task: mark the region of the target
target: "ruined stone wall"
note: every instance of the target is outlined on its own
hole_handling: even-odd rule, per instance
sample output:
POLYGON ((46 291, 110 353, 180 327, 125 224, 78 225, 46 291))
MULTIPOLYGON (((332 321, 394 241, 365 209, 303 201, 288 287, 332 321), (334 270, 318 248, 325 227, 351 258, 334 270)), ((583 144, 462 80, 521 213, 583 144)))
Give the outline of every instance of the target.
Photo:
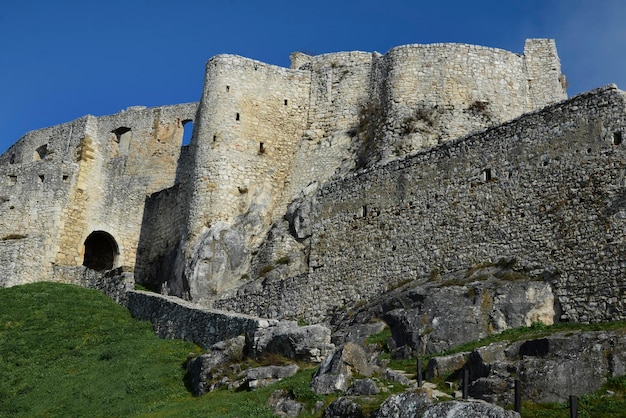
POLYGON ((2 212, 0 219, 0 286, 6 286, 37 281, 50 277, 51 269, 58 251, 57 240, 63 214, 70 200, 71 190, 76 181, 79 166, 75 160, 76 149, 88 123, 88 116, 65 124, 30 132, 23 137, 0 157, 0 208, 2 212))
POLYGON ((394 287, 407 280, 470 267, 480 262, 495 261, 503 257, 514 258, 522 265, 550 275, 563 320, 596 321, 624 319, 626 284, 623 279, 626 268, 623 231, 626 226, 626 151, 622 139, 626 132, 626 102, 624 93, 612 86, 585 94, 473 136, 448 142, 414 156, 332 182, 320 189, 316 197, 318 204, 311 217, 312 231, 309 274, 250 286, 216 303, 216 307, 269 317, 323 319, 336 309, 342 309, 394 287))
POLYGON ((186 190, 183 185, 177 184, 172 187, 153 194, 146 198, 144 214, 142 221, 134 275, 137 281, 153 287, 155 291, 171 292, 183 296, 187 293, 187 289, 168 289, 169 284, 165 283, 170 281, 176 275, 177 265, 177 258, 180 254, 181 249, 180 245, 184 237, 187 209, 186 190))
POLYGON ((87 116, 69 123, 28 133, 0 157, 0 194, 5 211, 0 223, 2 270, 0 274, 2 286, 52 278, 52 265, 78 266, 82 264, 85 240, 92 231, 106 231, 112 235, 119 247, 118 265, 124 264, 133 265, 146 195, 174 184, 181 145, 184 120, 193 120, 197 103, 151 109, 130 108, 115 115, 98 118, 87 116))
POLYGON ((284 199, 286 203, 290 202, 296 194, 313 182, 323 183, 338 174, 347 172, 355 168, 355 139, 362 110, 371 101, 371 67, 374 54, 363 52, 343 52, 314 56, 308 56, 297 53, 292 54, 292 67, 310 72, 310 98, 308 102, 309 110, 307 121, 307 129, 293 157, 293 171, 289 186, 285 192, 284 199))

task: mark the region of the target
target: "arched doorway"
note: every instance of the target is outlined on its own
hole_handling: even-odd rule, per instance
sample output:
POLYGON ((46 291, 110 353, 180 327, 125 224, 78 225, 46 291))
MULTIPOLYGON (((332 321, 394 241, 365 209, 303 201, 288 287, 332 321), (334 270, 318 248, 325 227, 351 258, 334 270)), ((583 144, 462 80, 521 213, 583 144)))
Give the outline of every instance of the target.
POLYGON ((114 238, 108 233, 104 231, 94 231, 86 238, 84 245, 84 256, 83 265, 91 269, 100 271, 114 269, 119 253, 119 248, 114 238))

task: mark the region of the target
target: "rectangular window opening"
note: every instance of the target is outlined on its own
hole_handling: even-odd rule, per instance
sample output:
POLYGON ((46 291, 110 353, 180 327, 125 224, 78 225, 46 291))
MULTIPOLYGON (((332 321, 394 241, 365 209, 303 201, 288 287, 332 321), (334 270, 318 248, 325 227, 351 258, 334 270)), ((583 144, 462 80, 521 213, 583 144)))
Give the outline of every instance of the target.
POLYGON ((260 142, 259 145, 259 154, 263 154, 265 151, 264 143, 262 142, 260 142))
POLYGON ((492 178, 492 173, 490 168, 485 168, 483 172, 483 180, 486 181, 490 181, 492 178))
POLYGON ((288 104, 288 100, 286 99, 284 99, 284 105, 287 106, 288 104))
POLYGON ((240 119, 240 114, 238 113, 236 113, 236 121, 239 121, 240 119))

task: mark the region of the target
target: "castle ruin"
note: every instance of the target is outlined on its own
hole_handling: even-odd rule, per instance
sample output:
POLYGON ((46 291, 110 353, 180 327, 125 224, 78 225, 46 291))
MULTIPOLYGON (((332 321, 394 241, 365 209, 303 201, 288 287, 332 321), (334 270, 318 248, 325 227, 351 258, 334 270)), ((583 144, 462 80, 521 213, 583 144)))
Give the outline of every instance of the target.
POLYGON ((111 116, 86 116, 68 123, 27 133, 0 157, 0 287, 39 281, 79 282, 85 269, 105 271, 120 267, 149 289, 214 307, 265 317, 323 320, 335 309, 351 305, 409 280, 510 256, 547 273, 555 288, 562 320, 592 320, 623 319, 624 272, 625 162, 622 138, 626 123, 625 95, 612 86, 566 100, 565 81, 553 40, 527 39, 523 55, 492 48, 460 44, 405 45, 380 53, 346 52, 312 56, 294 52, 289 70, 238 56, 219 55, 208 60, 200 102, 152 108, 132 107, 111 116), (194 126, 190 145, 182 145, 183 131, 194 126))

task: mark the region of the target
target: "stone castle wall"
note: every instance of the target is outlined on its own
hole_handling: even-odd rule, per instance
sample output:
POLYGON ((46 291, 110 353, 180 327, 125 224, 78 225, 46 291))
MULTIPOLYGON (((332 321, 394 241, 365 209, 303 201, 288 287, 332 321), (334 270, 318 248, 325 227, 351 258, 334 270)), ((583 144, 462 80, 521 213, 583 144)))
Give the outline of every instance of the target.
MULTIPOLYGON (((24 239, 5 239, 3 256, 11 267, 24 254, 39 254, 39 273, 25 272, 11 284, 45 277, 51 266, 79 266, 83 260, 86 240, 95 232, 114 240, 116 255, 114 266, 134 267, 139 281, 160 285, 173 294, 206 302, 261 270, 252 260, 274 225, 282 220, 290 202, 312 183, 324 184, 336 178, 354 182, 353 171, 365 168, 363 194, 370 189, 401 194, 388 199, 404 199, 406 192, 384 177, 389 166, 381 164, 482 129, 565 98, 559 62, 553 40, 529 40, 523 56, 496 49, 457 44, 410 45, 393 49, 386 54, 355 52, 327 54, 314 57, 294 53, 291 70, 236 56, 220 55, 208 60, 201 102, 154 108, 133 107, 112 116, 98 117, 88 116, 67 124, 30 133, 0 157, 0 168, 7 171, 7 196, 32 191, 21 186, 11 188, 13 170, 32 176, 44 166, 62 180, 58 188, 35 189, 13 217, 24 224, 24 239), (184 124, 193 120, 194 133, 190 146, 181 147, 184 124), (46 228, 37 230, 39 214, 45 212, 46 228)), ((309 263, 309 277, 324 284, 331 269, 341 283, 338 293, 345 302, 359 299, 362 290, 351 274, 365 274, 364 265, 354 269, 357 258, 372 265, 365 270, 376 270, 371 283, 379 283, 388 272, 390 285, 399 281, 399 273, 387 267, 387 261, 356 255, 366 250, 364 240, 331 256, 328 251, 340 249, 379 227, 372 237, 380 241, 386 228, 371 220, 349 228, 363 226, 363 236, 347 229, 341 214, 330 211, 328 220, 317 219, 318 229, 337 221, 337 233, 315 234, 302 264, 309 263)), ((303 308, 312 317, 339 304, 336 295, 327 295, 303 308)), ((409 263, 402 274, 415 275, 443 262, 438 257, 409 263)), ((440 182, 417 182, 421 188, 413 192, 423 201, 442 187, 440 182)), ((447 161, 416 167, 413 177, 421 179, 447 161)), ((360 203, 361 218, 367 219, 378 198, 371 203, 360 203)), ((285 252, 306 244, 286 239, 281 242, 285 252)), ((339 202, 346 197, 340 192, 330 192, 335 182, 322 189, 339 202)), ((9 238, 13 226, 8 219, 0 234, 9 238)), ((406 161, 411 161, 437 151, 428 151, 406 161)), ((485 155, 476 151, 475 164, 485 155)), ((385 260, 392 256, 383 251, 379 255, 385 260)))
POLYGON ((104 231, 112 236, 118 247, 117 265, 134 266, 146 195, 174 184, 181 145, 184 121, 195 119, 196 103, 150 109, 130 108, 115 115, 100 117, 87 116, 69 123, 28 133, 0 157, 0 195, 6 210, 0 222, 0 240, 2 264, 0 268, 0 284, 9 285, 53 278, 53 265, 80 266, 83 261, 85 239, 94 231, 104 231))
POLYGON ((204 227, 208 227, 219 220, 230 222, 247 211, 253 201, 265 206, 260 216, 268 217, 274 208, 288 178, 296 144, 304 131, 308 109, 309 85, 309 75, 305 72, 287 69, 236 56, 219 55, 208 61, 203 94, 198 112, 197 131, 192 143, 194 166, 190 207, 190 231, 194 236, 204 227))
POLYGON ((311 225, 310 262, 308 274, 281 280, 269 280, 242 288, 233 297, 224 297, 215 307, 273 318, 306 318, 312 320, 327 319, 332 312, 384 292, 410 279, 431 276, 506 257, 517 259, 521 265, 542 270, 552 282, 565 320, 594 321, 624 319, 626 286, 622 279, 626 269, 623 231, 626 224, 626 200, 624 196, 626 169, 626 152, 622 139, 626 132, 626 102, 624 94, 612 86, 586 94, 475 135, 449 142, 407 158, 329 183, 317 192, 315 209, 308 221, 311 225))

